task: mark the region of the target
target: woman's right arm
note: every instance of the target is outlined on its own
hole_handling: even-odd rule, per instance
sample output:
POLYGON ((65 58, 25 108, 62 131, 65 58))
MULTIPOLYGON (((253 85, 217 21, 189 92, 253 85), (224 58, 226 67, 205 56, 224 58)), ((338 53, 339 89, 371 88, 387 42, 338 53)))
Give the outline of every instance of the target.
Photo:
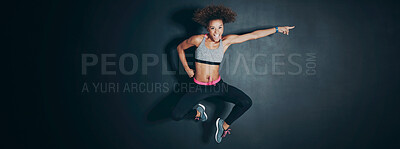
POLYGON ((188 74, 190 78, 194 76, 194 71, 189 67, 186 59, 184 50, 185 50, 193 46, 198 45, 201 41, 201 39, 199 43, 199 35, 195 35, 187 39, 181 43, 177 46, 177 50, 179 55, 179 57, 182 63, 185 70, 188 74))

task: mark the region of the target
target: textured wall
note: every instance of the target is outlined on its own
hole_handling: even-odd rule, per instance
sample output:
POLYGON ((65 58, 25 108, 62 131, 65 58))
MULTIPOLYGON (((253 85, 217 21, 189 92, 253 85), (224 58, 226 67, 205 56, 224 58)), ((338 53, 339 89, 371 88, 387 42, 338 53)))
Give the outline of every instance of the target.
MULTIPOLYGON (((399 65, 395 60, 398 48, 398 23, 399 11, 392 2, 341 1, 237 0, 214 1, 214 3, 231 7, 238 14, 236 23, 225 24, 225 34, 244 33, 253 30, 285 25, 295 25, 289 36, 278 34, 232 46, 227 51, 220 71, 224 81, 242 90, 252 98, 253 106, 232 125, 232 133, 219 145, 213 140, 214 120, 218 117, 226 117, 233 105, 212 99, 202 102, 207 105, 211 120, 203 124, 187 120, 176 122, 169 119, 168 114, 181 94, 174 91, 174 84, 190 81, 185 74, 172 75, 163 73, 163 64, 170 71, 178 71, 180 64, 174 47, 190 35, 205 33, 205 30, 190 20, 194 10, 205 6, 213 1, 151 0, 147 1, 116 1, 58 2, 23 4, 18 3, 14 13, 18 19, 14 27, 21 28, 9 36, 16 39, 24 36, 29 40, 24 48, 35 49, 24 55, 35 79, 30 80, 25 87, 35 98, 24 103, 14 102, 15 106, 14 115, 17 119, 19 133, 12 137, 20 147, 40 146, 46 148, 248 148, 356 148, 399 147, 398 127, 399 117, 395 110, 399 97, 396 93, 399 82, 399 65), (89 93, 81 93, 84 82, 95 83, 147 83, 146 88, 161 83, 168 90, 124 93, 120 92, 95 93, 92 87, 89 93), (138 68, 137 73, 129 75, 121 73, 119 68, 121 56, 128 53, 138 56, 138 63, 133 63, 129 60, 124 63, 126 68, 138 68), (101 75, 101 54, 116 54, 107 61, 116 62, 116 66, 110 66, 106 68, 115 71, 116 75, 101 75), (82 75, 82 57, 84 53, 97 55, 99 63, 88 68, 88 75, 82 75), (159 62, 147 68, 147 75, 143 69, 144 53, 159 58, 159 62), (32 25, 26 27, 26 22, 32 25)), ((27 94, 21 94, 22 99, 27 99, 27 94)), ((22 67, 27 63, 21 62, 17 66, 22 67)), ((189 49, 187 53, 193 53, 195 49, 189 49)), ((19 73, 18 77, 23 77, 25 73, 19 73)))

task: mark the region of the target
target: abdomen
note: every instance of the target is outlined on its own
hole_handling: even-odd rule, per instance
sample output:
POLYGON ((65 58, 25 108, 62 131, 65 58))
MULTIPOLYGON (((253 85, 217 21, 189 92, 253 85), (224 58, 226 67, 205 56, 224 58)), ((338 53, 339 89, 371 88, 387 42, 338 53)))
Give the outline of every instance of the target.
POLYGON ((196 66, 195 75, 196 80, 200 81, 201 82, 209 82, 209 76, 211 76, 212 80, 216 80, 218 79, 220 75, 219 74, 219 65, 215 65, 205 64, 197 62, 195 62, 195 68, 196 66))

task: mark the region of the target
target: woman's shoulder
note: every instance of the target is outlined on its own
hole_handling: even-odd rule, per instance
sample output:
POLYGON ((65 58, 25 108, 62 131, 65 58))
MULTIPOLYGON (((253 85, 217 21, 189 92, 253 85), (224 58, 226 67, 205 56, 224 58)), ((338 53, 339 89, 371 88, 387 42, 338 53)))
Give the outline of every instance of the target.
POLYGON ((205 34, 201 34, 199 35, 194 35, 189 38, 189 42, 193 44, 198 45, 202 42, 204 35, 205 34))

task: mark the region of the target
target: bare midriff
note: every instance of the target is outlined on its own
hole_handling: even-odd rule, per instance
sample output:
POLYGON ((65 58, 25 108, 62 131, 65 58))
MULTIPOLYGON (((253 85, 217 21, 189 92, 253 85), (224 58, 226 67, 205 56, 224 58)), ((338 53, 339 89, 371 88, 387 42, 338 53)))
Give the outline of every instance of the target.
POLYGON ((197 81, 204 82, 210 82, 218 79, 220 75, 219 72, 219 65, 215 65, 205 64, 197 62, 195 62, 196 71, 195 72, 195 76, 194 76, 197 81), (211 80, 209 80, 210 78, 211 75, 211 80))

